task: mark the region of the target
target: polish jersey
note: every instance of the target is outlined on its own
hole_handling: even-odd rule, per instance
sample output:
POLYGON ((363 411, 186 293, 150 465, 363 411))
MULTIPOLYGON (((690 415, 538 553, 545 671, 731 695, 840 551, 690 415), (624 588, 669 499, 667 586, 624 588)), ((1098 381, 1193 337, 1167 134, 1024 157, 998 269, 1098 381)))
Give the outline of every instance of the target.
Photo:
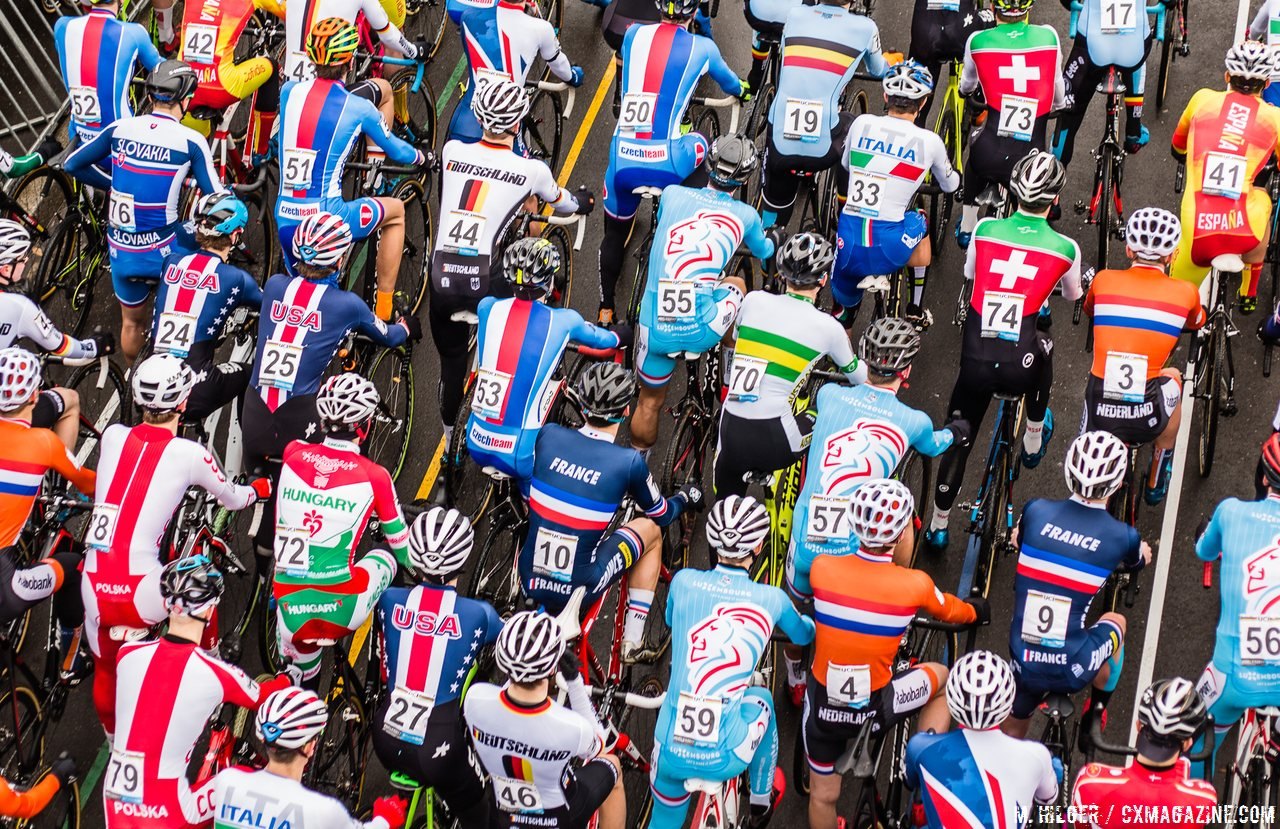
POLYGON ((942 734, 922 733, 912 736, 906 747, 905 770, 908 785, 920 792, 929 829, 981 829, 986 826, 1019 829, 1027 825, 1036 804, 1052 803, 1057 796, 1059 784, 1049 751, 1043 744, 1011 737, 996 729, 976 731, 964 727, 942 734))
POLYGON ((360 455, 358 444, 329 437, 317 444, 292 440, 282 453, 282 466, 276 498, 275 567, 275 589, 277 598, 305 588, 346 590, 355 576, 356 551, 372 518, 377 518, 386 543, 401 564, 408 567, 408 531, 390 473, 374 461, 360 455))
POLYGON ((856 71, 865 64, 865 71, 875 77, 883 77, 887 67, 881 52, 879 30, 871 17, 856 14, 839 5, 820 4, 812 6, 796 5, 786 16, 781 47, 781 64, 776 94, 769 111, 770 135, 773 145, 784 156, 825 157, 830 149, 832 131, 838 123, 841 112, 840 97, 856 71))
POLYGON ((8 348, 21 339, 29 340, 41 350, 61 357, 68 361, 79 361, 92 360, 98 356, 96 342, 91 339, 75 339, 58 330, 39 306, 27 296, 17 293, 0 291, 0 348, 8 348))
POLYGON ((283 20, 285 16, 284 0, 214 0, 214 2, 191 3, 184 6, 178 59, 188 63, 199 75, 198 95, 203 91, 222 91, 220 75, 225 66, 234 65, 236 45, 255 12, 261 10, 283 20))
POLYGON ((87 143, 103 128, 120 118, 133 115, 128 94, 136 64, 140 63, 148 72, 160 63, 161 58, 146 28, 135 23, 121 21, 105 6, 92 7, 84 15, 60 17, 54 24, 54 38, 63 80, 68 90, 71 104, 68 130, 70 136, 87 143))
POLYGON ((1073 829, 1156 829, 1160 827, 1202 827, 1210 823, 1209 812, 1218 802, 1216 790, 1210 782, 1196 778, 1190 774, 1190 760, 1181 756, 1172 767, 1150 769, 1137 760, 1131 766, 1118 768, 1094 763, 1085 765, 1076 781, 1072 797, 1073 829), (1152 815, 1147 820, 1137 816, 1152 815))
MULTIPOLYGON (((1091 371, 1094 377, 1106 380, 1109 373, 1118 389, 1132 373, 1140 380, 1144 368, 1146 381, 1157 377, 1175 348, 1181 332, 1199 330, 1207 319, 1196 286, 1184 281, 1171 279, 1159 268, 1137 264, 1124 271, 1106 270, 1097 274, 1091 285, 1083 309, 1093 317, 1095 345, 1091 371), (1124 366, 1133 365, 1126 373, 1124 366)), ((1136 385, 1146 386, 1144 379, 1136 385)))
POLYGON ((262 301, 262 292, 255 279, 242 269, 223 261, 219 255, 204 250, 189 254, 174 254, 165 259, 162 277, 157 284, 150 338, 155 353, 170 354, 184 359, 197 373, 213 364, 215 349, 227 317, 234 308, 243 305, 258 309, 262 301))
POLYGON ((362 822, 352 817, 340 801, 307 788, 300 782, 264 770, 250 771, 241 767, 232 767, 217 773, 212 782, 214 810, 213 825, 215 829, 241 829, 246 826, 259 827, 305 827, 309 829, 390 829, 387 819, 379 817, 362 822))
POLYGON ((1052 26, 1030 24, 1024 20, 1016 23, 1004 23, 971 35, 965 49, 960 91, 966 95, 981 87, 987 108, 998 136, 1029 142, 1051 111, 1062 107, 1065 101, 1065 84, 1062 73, 1059 38, 1052 26))
POLYGON ((386 347, 397 347, 407 339, 407 328, 398 324, 388 325, 377 318, 360 297, 337 286, 336 275, 318 282, 279 273, 269 279, 264 289, 257 338, 257 350, 251 384, 272 412, 291 397, 298 395, 314 395, 318 390, 325 371, 349 332, 355 331, 386 347))
POLYGON ((27 523, 46 473, 53 470, 70 482, 83 494, 91 496, 95 493, 96 476, 94 471, 82 468, 60 440, 51 430, 31 427, 30 422, 7 418, 0 419, 0 474, 0 549, 15 546, 21 531, 27 523))
POLYGON ((902 221, 926 176, 932 173, 934 181, 946 192, 953 192, 959 187, 960 177, 952 165, 949 152, 937 133, 918 127, 911 121, 884 115, 863 114, 854 121, 847 134, 841 162, 851 177, 844 212, 861 218, 892 222, 902 221))
POLYGON ((1075 22, 1075 34, 1086 38, 1090 60, 1096 66, 1115 66, 1123 68, 1135 68, 1142 65, 1147 55, 1147 41, 1152 31, 1144 0, 1119 0, 1115 3, 1108 0, 1082 0, 1082 7, 1075 22))
POLYGON ((852 534, 852 492, 868 480, 892 477, 909 448, 933 458, 952 446, 953 434, 947 429, 935 430, 929 416, 901 402, 891 390, 867 384, 851 387, 828 383, 817 394, 818 411, 807 456, 804 485, 794 507, 791 549, 786 569, 788 588, 797 599, 810 596, 809 570, 814 558, 822 554, 842 555, 856 551, 859 542, 852 534))
POLYGON ((407 13, 406 0, 306 0, 302 2, 286 2, 286 53, 283 74, 285 81, 306 81, 315 78, 314 66, 306 56, 305 42, 315 23, 328 18, 339 17, 354 25, 361 14, 370 31, 376 34, 383 45, 406 55, 416 55, 416 50, 405 38, 399 28, 404 25, 407 13))

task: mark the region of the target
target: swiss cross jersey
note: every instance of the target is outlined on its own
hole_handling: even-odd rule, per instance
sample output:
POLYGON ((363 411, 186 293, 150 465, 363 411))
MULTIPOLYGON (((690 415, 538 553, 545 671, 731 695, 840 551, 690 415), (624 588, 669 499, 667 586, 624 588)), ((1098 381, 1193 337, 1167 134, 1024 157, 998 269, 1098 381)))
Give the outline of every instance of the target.
POLYGON ((223 261, 219 255, 205 251, 189 254, 173 254, 165 260, 162 277, 157 286, 151 329, 151 341, 155 353, 171 354, 183 358, 196 372, 208 368, 213 362, 215 348, 228 314, 240 304, 257 309, 262 303, 262 291, 253 277, 241 269, 223 261))
POLYGON ((1095 66, 1114 66, 1132 68, 1142 65, 1147 55, 1147 40, 1151 35, 1151 27, 1144 0, 1084 0, 1076 24, 1077 34, 1086 38, 1090 59, 1095 66))
POLYGON ((1035 810, 1035 804, 1052 803, 1058 793, 1058 781, 1049 750, 1042 744, 1011 737, 996 729, 978 731, 960 728, 943 734, 921 733, 910 738, 906 747, 905 770, 908 785, 920 792, 929 829, 1019 829, 1027 824, 1035 810))
POLYGON ((1212 823, 1211 810, 1217 803, 1217 794, 1212 783, 1191 776, 1189 759, 1181 756, 1171 767, 1151 768, 1136 760, 1131 766, 1120 768, 1091 763, 1084 767, 1076 781, 1072 797, 1073 829, 1160 829, 1164 827, 1202 827, 1212 823))
POLYGON ((875 77, 882 77, 887 67, 880 49, 879 29, 870 17, 853 13, 842 5, 821 4, 813 6, 796 6, 787 14, 781 47, 782 62, 777 84, 777 92, 769 111, 771 141, 781 154, 809 157, 824 157, 830 151, 831 133, 841 114, 840 97, 856 71, 865 63, 865 71, 875 77))
POLYGON ((283 829, 287 826, 309 829, 390 829, 387 820, 381 816, 363 822, 351 816, 341 801, 310 789, 298 781, 263 770, 251 771, 241 767, 232 767, 219 772, 212 781, 212 794, 215 810, 213 817, 213 829, 241 829, 245 826, 283 829))
POLYGON ((1125 271, 1105 270, 1097 274, 1090 286, 1083 310, 1093 317, 1095 344, 1091 370, 1094 377, 1105 378, 1112 353, 1139 355, 1145 362, 1147 380, 1157 377, 1176 346, 1182 331, 1200 329, 1206 318, 1196 286, 1185 281, 1171 279, 1159 268, 1137 264, 1125 271))
POLYGON ((1232 91, 1201 89, 1193 95, 1175 127, 1171 142, 1175 154, 1186 158, 1186 185, 1182 202, 1183 229, 1194 228, 1194 233, 1228 232, 1248 223, 1241 214, 1255 177, 1273 155, 1280 140, 1280 110, 1257 97, 1232 91))
POLYGON ((945 192, 953 192, 959 187, 960 177, 952 165, 949 152, 937 133, 916 126, 912 121, 884 115, 863 114, 854 121, 847 134, 841 162, 850 175, 850 184, 844 212, 864 218, 890 222, 901 222, 926 176, 931 172, 935 181, 945 192))
POLYGON ((1079 648, 1086 636, 1086 615, 1095 596, 1115 569, 1141 567, 1141 539, 1136 529, 1106 513, 1105 505, 1092 506, 1074 499, 1055 501, 1033 499, 1024 506, 1020 520, 1019 551, 1016 571, 1014 613, 1009 636, 1010 653, 1023 664, 1067 665, 1069 657, 1079 648))
POLYGON ((71 482, 84 495, 93 495, 95 488, 96 477, 93 470, 82 469, 53 432, 47 429, 31 428, 30 422, 0 417, 0 489, 0 549, 15 545, 19 535, 29 518, 46 473, 52 469, 71 482))
POLYGON ((73 338, 59 331, 39 306, 27 296, 18 293, 0 292, 0 348, 8 348, 23 339, 28 340, 42 350, 69 360, 83 360, 97 357, 97 343, 91 339, 82 340, 73 338))
POLYGON ((264 289, 258 327, 257 350, 251 384, 273 412, 291 396, 315 394, 331 360, 349 332, 356 331, 387 347, 397 347, 407 339, 407 330, 399 323, 389 326, 382 322, 358 296, 337 286, 336 275, 318 282, 277 273, 269 279, 264 289))
POLYGON ((220 73, 224 67, 235 63, 235 49, 241 35, 257 10, 262 10, 280 19, 285 19, 284 2, 275 0, 212 0, 212 2, 189 3, 184 6, 178 59, 187 63, 198 73, 201 90, 217 90, 221 88, 220 73))
POLYGON ((139 62, 148 72, 160 63, 161 58, 145 26, 118 20, 114 12, 105 6, 95 6, 80 16, 61 17, 54 23, 54 37, 63 80, 69 92, 71 104, 69 134, 83 142, 91 139, 104 127, 120 118, 132 115, 129 96, 129 86, 139 62))
POLYGON ((1058 34, 1051 26, 1030 24, 1025 21, 1004 23, 971 35, 966 46, 960 88, 965 95, 980 87, 993 120, 987 127, 995 126, 1001 135, 1014 135, 1028 141, 1035 124, 1026 121, 1041 123, 1052 110, 1063 106, 1065 91, 1058 34))
POLYGON ((337 17, 354 24, 361 14, 370 31, 378 36, 383 45, 406 55, 413 54, 415 50, 405 38, 398 27, 404 24, 407 10, 405 0, 304 0, 300 2, 286 2, 286 52, 283 75, 286 81, 305 81, 315 77, 314 66, 305 54, 305 42, 314 25, 321 20, 337 17))

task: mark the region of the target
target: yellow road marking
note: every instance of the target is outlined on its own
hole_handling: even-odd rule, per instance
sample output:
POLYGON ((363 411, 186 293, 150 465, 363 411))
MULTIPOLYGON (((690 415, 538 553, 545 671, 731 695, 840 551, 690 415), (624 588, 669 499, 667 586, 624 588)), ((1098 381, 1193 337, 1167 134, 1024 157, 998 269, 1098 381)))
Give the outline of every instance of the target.
POLYGON ((371 613, 353 635, 352 646, 349 653, 349 662, 354 667, 371 629, 373 613, 371 613))

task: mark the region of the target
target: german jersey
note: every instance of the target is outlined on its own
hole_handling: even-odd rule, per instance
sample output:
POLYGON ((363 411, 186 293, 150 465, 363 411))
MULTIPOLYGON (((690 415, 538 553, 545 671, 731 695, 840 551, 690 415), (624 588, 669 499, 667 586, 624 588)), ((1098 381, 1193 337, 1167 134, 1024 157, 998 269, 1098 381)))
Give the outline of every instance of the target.
POLYGON ((403 0, 306 0, 287 3, 285 48, 286 52, 282 75, 286 81, 306 81, 315 77, 314 66, 305 54, 305 42, 314 25, 321 20, 336 17, 354 24, 361 17, 372 33, 377 35, 382 44, 403 54, 413 54, 415 50, 407 41, 398 27, 404 25, 407 14, 407 3, 403 0))
POLYGON ((945 192, 953 192, 959 187, 960 177, 952 165, 949 152, 937 133, 918 127, 911 121, 884 115, 863 114, 854 121, 846 137, 841 163, 849 173, 848 195, 843 210, 851 215, 888 222, 901 222, 926 176, 932 173, 934 180, 945 192))

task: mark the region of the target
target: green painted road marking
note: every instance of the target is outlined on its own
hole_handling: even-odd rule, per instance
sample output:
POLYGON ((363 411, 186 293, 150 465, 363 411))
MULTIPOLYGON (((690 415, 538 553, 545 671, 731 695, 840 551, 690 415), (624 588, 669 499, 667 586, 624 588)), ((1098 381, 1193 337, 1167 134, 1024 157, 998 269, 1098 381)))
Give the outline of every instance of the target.
POLYGON ((457 64, 454 68, 436 104, 436 114, 438 120, 442 115, 443 111, 447 105, 452 99, 455 90, 467 64, 465 55, 459 59, 457 64))
POLYGON ((108 743, 104 740, 88 772, 83 779, 80 786, 79 799, 81 809, 83 809, 102 775, 107 764, 109 753, 108 743))

